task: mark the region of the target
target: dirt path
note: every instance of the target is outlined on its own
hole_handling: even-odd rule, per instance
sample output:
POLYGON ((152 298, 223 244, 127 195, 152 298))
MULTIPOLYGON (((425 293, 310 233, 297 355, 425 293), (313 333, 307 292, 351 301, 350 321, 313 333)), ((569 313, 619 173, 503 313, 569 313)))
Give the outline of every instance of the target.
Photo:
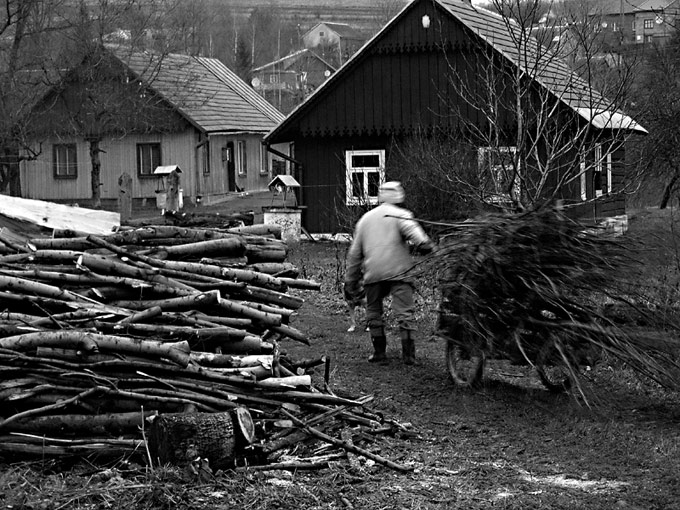
POLYGON ((414 437, 396 438, 380 444, 381 454, 395 461, 411 465, 416 470, 408 476, 383 469, 348 487, 344 496, 357 508, 617 508, 662 509, 680 508, 680 406, 676 395, 669 395, 637 380, 629 371, 604 365, 591 372, 590 409, 569 395, 555 395, 545 391, 529 367, 516 367, 495 360, 485 373, 486 385, 478 391, 456 390, 445 374, 442 341, 429 339, 427 323, 418 344, 418 362, 413 368, 400 363, 397 333, 393 330, 388 337, 388 350, 394 359, 385 367, 365 362, 371 349, 366 332, 347 333, 348 319, 332 278, 332 266, 338 258, 337 247, 325 247, 326 257, 318 260, 301 248, 294 256, 307 271, 325 275, 323 292, 307 296, 307 301, 294 321, 313 340, 310 347, 286 344, 291 353, 331 356, 332 362, 331 388, 338 393, 375 395, 371 406, 390 417, 413 426, 414 437))

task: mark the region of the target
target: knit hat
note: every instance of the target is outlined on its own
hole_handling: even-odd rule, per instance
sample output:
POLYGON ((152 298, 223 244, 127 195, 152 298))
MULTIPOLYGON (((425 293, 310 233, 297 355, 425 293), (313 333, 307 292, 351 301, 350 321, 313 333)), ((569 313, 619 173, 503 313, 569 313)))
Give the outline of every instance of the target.
POLYGON ((400 182, 396 181, 388 181, 381 185, 379 190, 378 201, 382 203, 399 204, 404 202, 405 198, 405 192, 400 182))

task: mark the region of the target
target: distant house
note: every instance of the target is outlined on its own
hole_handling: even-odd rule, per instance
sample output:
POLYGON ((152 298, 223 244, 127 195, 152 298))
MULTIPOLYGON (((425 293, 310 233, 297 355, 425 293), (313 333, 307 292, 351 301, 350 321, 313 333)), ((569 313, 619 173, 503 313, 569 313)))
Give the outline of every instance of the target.
MULTIPOLYGON (((550 105, 550 118, 560 119, 558 127, 567 142, 558 168, 574 177, 561 188, 561 196, 581 215, 593 219, 625 215, 625 201, 616 191, 623 185, 625 145, 613 142, 614 136, 647 131, 617 109, 571 71, 563 61, 536 50, 535 42, 529 42, 521 54, 515 45, 518 27, 500 16, 460 0, 413 0, 303 103, 265 137, 265 144, 292 144, 295 176, 302 188, 299 202, 304 208, 302 223, 310 233, 343 232, 345 218, 364 204, 376 204, 379 182, 391 179, 390 167, 404 157, 393 148, 424 133, 466 133, 465 144, 471 152, 468 165, 478 164, 477 173, 493 186, 506 170, 505 162, 493 157, 514 154, 519 122, 512 108, 497 110, 498 144, 492 147, 480 136, 490 129, 486 110, 496 105, 487 103, 473 104, 468 99, 492 86, 512 94, 515 76, 522 77, 527 102, 550 105), (588 153, 577 146, 578 140, 589 137, 588 153), (494 81, 484 81, 491 66, 497 74, 494 81), (539 62, 546 64, 538 74, 531 74, 539 62)), ((532 171, 539 168, 550 148, 546 139, 536 140, 536 152, 528 160, 532 171)), ((541 120, 534 117, 521 120, 535 124, 541 120)), ((512 188, 529 184, 509 181, 512 188)), ((556 185, 562 174, 551 175, 556 185)), ((512 95, 507 102, 512 105, 517 101, 512 95)))
POLYGON ((635 42, 639 44, 646 44, 653 43, 661 45, 666 44, 677 31, 678 22, 680 19, 680 0, 648 0, 639 4, 634 12, 635 22, 635 42))
POLYGON ((100 187, 103 206, 118 199, 118 179, 125 172, 132 177, 133 201, 144 203, 154 199, 163 186, 162 179, 153 173, 158 166, 176 165, 182 169, 181 184, 185 204, 216 201, 230 192, 266 189, 272 175, 272 161, 281 159, 264 150, 262 137, 285 117, 217 59, 173 54, 161 55, 144 52, 129 52, 118 46, 100 47, 73 69, 42 98, 35 110, 31 129, 35 152, 41 153, 37 159, 23 162, 20 170, 24 198, 76 202, 87 201, 92 195, 92 150, 96 150, 100 168, 100 187))
POLYGON ((627 0, 622 2, 621 0, 601 0, 594 4, 589 12, 589 16, 592 20, 600 25, 601 32, 610 48, 623 44, 635 42, 638 28, 636 21, 636 12, 639 6, 647 0, 627 0))
POLYGON ((302 36, 304 48, 314 49, 323 57, 330 62, 342 64, 348 60, 365 42, 366 38, 360 31, 345 23, 329 22, 322 22, 315 25, 302 36))
POLYGON ((312 50, 306 48, 254 69, 252 85, 254 89, 284 114, 288 113, 308 96, 337 69, 320 57, 312 50))

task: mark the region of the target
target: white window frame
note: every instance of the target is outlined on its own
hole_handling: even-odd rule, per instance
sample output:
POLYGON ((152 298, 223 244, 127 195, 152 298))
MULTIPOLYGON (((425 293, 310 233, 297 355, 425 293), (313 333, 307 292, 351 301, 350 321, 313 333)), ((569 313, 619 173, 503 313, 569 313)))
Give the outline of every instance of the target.
POLYGON ((162 164, 162 147, 160 142, 145 142, 136 144, 137 171, 137 175, 141 177, 154 177, 153 171, 162 164), (144 164, 145 155, 149 162, 148 166, 144 164), (154 156, 157 151, 157 161, 154 160, 154 156))
POLYGON ((369 175, 378 171, 378 185, 384 183, 385 177, 385 150, 378 149, 376 150, 349 150, 345 152, 346 170, 346 205, 350 206, 357 205, 378 205, 378 199, 377 190, 375 195, 370 195, 363 197, 355 197, 353 193, 353 176, 356 174, 362 174, 363 189, 368 191, 369 175), (377 155, 379 164, 377 167, 353 167, 353 156, 370 156, 377 155))
POLYGON ((67 143, 63 144, 53 144, 53 176, 57 179, 73 179, 78 177, 77 144, 73 143, 67 143))
POLYGON ((210 148, 210 144, 209 140, 205 140, 200 149, 201 166, 203 175, 209 175, 211 172, 210 148))
POLYGON ((606 156, 607 181, 607 194, 611 194, 613 190, 612 183, 612 156, 611 152, 608 152, 606 156))
MULTIPOLYGON (((481 190, 484 195, 484 200, 489 203, 500 204, 511 202, 511 196, 501 191, 499 180, 495 177, 508 169, 501 164, 493 164, 491 158, 499 154, 511 154, 514 162, 516 159, 517 147, 513 146, 503 146, 499 147, 478 147, 478 170, 481 174, 490 173, 490 181, 495 189, 486 196, 487 190, 481 190)), ((513 189, 516 197, 520 198, 521 188, 519 174, 520 168, 517 168, 514 176, 513 189)))
POLYGON ((243 176, 247 174, 247 146, 245 140, 237 140, 236 147, 236 162, 238 175, 243 176))
POLYGON ((579 167, 580 165, 580 191, 581 201, 587 201, 587 189, 586 162, 585 155, 581 153, 579 167))
POLYGON ((593 189, 595 198, 599 198, 603 195, 602 180, 602 146, 599 144, 597 144, 594 149, 594 172, 599 175, 599 189, 594 186, 593 189))
POLYGON ((265 144, 261 144, 260 169, 260 175, 269 175, 270 171, 269 166, 269 152, 265 144))

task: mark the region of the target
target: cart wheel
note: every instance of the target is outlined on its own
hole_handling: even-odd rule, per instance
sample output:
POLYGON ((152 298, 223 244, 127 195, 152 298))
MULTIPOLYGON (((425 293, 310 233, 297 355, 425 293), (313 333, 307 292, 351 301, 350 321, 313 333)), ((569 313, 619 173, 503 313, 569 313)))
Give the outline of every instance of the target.
POLYGON ((446 363, 450 378, 458 387, 471 387, 478 386, 482 379, 485 359, 484 354, 481 350, 475 349, 472 351, 452 341, 447 339, 446 344, 446 363))
POLYGON ((554 340, 546 343, 538 353, 535 366, 541 383, 551 392, 555 393, 559 393, 567 391, 571 388, 572 382, 572 377, 569 369, 558 350, 554 340))

